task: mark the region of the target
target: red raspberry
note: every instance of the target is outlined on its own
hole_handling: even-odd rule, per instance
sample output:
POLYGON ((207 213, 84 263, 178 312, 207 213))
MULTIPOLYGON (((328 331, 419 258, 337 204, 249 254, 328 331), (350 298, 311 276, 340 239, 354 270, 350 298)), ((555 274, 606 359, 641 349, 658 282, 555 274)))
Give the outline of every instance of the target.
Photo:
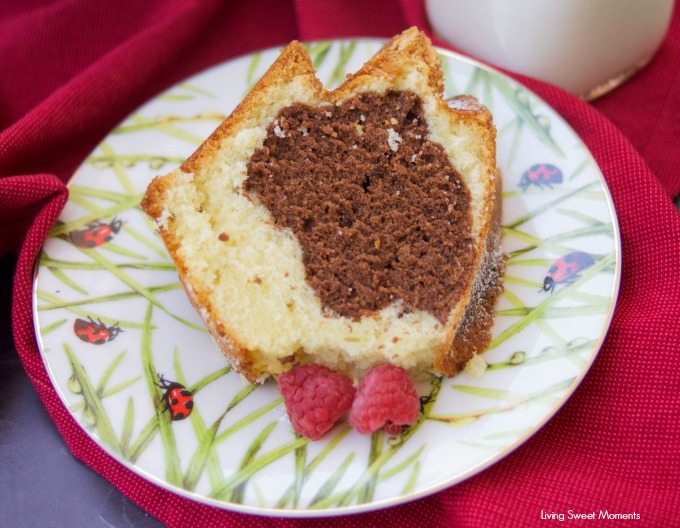
POLYGON ((401 426, 411 425, 416 422, 420 409, 420 402, 414 382, 410 375, 402 368, 388 364, 384 364, 373 367, 359 385, 349 416, 350 423, 357 431, 363 434, 371 433, 383 427, 388 434, 396 434, 401 431, 401 426))
POLYGON ((278 376, 278 383, 279 389, 284 398, 288 415, 295 431, 299 434, 313 440, 317 440, 333 427, 336 422, 351 408, 355 390, 352 380, 347 376, 316 364, 308 364, 298 366, 278 376))

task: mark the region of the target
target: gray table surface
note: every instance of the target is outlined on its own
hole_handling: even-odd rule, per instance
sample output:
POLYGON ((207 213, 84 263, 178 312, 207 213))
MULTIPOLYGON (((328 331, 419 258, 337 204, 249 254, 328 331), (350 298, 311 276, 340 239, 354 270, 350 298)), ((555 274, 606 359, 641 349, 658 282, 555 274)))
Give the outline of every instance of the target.
MULTIPOLYGON (((136 527, 155 528, 163 525, 138 507, 98 474, 73 457, 39 399, 18 358, 11 333, 11 285, 15 259, 9 255, 0 260, 0 528, 68 527, 109 528, 136 527)), ((680 197, 675 203, 680 212, 680 197)))
POLYGON ((14 257, 6 256, 0 261, 0 528, 62 528, 134 527, 155 528, 163 525, 128 499, 106 480, 73 456, 38 397, 18 357, 11 332, 11 295, 12 275, 15 263, 14 257))

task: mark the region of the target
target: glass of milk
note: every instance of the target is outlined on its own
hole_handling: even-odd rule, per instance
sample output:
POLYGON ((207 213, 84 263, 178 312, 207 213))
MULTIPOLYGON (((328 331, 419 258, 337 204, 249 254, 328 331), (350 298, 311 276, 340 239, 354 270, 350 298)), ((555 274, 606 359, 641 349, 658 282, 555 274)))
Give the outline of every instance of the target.
POLYGON ((503 68, 538 78, 561 87, 587 100, 594 99, 621 84, 650 61, 662 42, 669 25, 673 9, 673 0, 426 0, 425 4, 429 20, 436 35, 465 53, 503 68))

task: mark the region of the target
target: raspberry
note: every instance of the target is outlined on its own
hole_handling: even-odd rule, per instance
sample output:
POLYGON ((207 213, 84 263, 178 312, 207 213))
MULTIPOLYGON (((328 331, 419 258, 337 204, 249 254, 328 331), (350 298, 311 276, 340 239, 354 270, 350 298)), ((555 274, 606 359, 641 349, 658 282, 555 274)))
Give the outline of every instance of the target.
POLYGON ((402 368, 388 364, 374 366, 359 385, 349 416, 350 423, 357 431, 363 434, 371 433, 383 427, 388 434, 398 434, 403 426, 411 425, 416 422, 420 409, 420 402, 414 382, 410 375, 402 368))
POLYGON ((286 410, 295 431, 299 434, 313 440, 317 440, 333 427, 336 422, 351 408, 355 390, 352 380, 347 376, 316 364, 309 364, 298 366, 278 376, 278 385, 285 402, 286 410))

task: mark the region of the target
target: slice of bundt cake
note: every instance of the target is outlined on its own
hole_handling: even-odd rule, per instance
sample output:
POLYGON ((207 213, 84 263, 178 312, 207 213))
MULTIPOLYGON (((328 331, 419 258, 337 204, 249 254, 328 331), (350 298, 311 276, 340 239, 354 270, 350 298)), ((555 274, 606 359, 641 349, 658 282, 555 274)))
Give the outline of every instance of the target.
POLYGON ((500 247, 500 179, 495 166, 495 131, 489 111, 470 96, 445 102, 439 58, 425 35, 413 28, 393 38, 355 74, 333 91, 323 89, 304 46, 293 41, 235 110, 182 166, 152 181, 141 206, 156 222, 188 295, 219 346, 236 370, 253 383, 302 363, 318 363, 358 378, 376 364, 390 362, 417 375, 428 372, 452 376, 489 343, 495 299, 500 291, 504 262, 500 247))

